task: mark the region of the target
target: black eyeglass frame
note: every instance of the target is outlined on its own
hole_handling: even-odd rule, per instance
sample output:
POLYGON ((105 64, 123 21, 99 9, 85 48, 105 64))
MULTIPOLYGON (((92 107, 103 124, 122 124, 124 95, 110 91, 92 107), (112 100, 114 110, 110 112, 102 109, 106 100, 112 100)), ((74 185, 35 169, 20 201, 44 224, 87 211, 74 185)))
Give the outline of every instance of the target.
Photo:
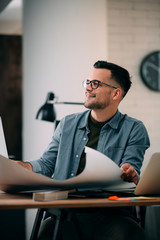
POLYGON ((87 87, 85 86, 91 84, 91 88, 93 89, 97 89, 98 88, 100 83, 112 88, 116 89, 118 88, 111 85, 105 83, 98 80, 90 80, 86 79, 88 80, 84 80, 82 84, 83 84, 83 87, 87 87), (97 86, 94 85, 94 82, 98 83, 97 84, 97 86))

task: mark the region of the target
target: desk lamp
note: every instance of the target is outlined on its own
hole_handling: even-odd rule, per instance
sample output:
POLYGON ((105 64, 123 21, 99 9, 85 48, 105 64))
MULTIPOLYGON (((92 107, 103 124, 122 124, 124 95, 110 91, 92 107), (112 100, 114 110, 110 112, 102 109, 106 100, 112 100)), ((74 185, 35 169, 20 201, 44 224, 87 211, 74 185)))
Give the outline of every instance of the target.
POLYGON ((45 102, 40 108, 37 113, 36 118, 37 119, 47 121, 54 122, 56 119, 56 114, 55 110, 54 105, 50 104, 49 101, 53 101, 54 97, 55 99, 54 93, 50 92, 47 95, 47 97, 45 102))
POLYGON ((78 105, 82 105, 85 103, 77 102, 58 102, 56 96, 55 98, 55 94, 53 92, 49 92, 47 95, 46 101, 45 101, 44 105, 42 105, 38 111, 36 117, 36 119, 47 121, 54 122, 56 119, 56 113, 55 109, 54 104, 69 104, 78 105))

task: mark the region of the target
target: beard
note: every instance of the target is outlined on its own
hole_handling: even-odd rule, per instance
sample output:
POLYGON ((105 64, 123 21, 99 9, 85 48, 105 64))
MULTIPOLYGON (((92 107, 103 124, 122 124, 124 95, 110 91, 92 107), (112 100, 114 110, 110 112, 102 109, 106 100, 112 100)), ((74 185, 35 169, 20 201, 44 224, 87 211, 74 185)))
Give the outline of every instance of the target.
POLYGON ((101 110, 107 107, 108 104, 107 103, 93 102, 87 102, 87 100, 84 104, 85 107, 92 110, 101 110))

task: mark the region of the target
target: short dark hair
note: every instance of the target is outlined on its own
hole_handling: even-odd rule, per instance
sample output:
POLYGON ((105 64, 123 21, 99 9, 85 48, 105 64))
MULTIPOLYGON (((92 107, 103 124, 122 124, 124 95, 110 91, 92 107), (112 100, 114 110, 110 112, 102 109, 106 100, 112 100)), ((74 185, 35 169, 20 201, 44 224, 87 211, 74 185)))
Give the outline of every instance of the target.
POLYGON ((132 83, 131 80, 129 73, 126 69, 120 66, 110 62, 104 61, 98 61, 93 65, 95 69, 96 68, 107 69, 111 71, 111 77, 114 78, 115 81, 120 85, 124 92, 123 98, 125 96, 130 88, 132 83))

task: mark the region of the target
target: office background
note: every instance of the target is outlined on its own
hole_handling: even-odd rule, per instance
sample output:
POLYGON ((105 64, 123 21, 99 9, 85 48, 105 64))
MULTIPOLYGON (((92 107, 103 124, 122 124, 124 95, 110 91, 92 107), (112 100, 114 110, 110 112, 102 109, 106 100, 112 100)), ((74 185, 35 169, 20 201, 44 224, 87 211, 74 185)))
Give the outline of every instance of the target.
MULTIPOLYGON (((22 130, 23 160, 38 158, 47 146, 51 139, 54 129, 54 124, 35 120, 36 113, 40 106, 44 103, 47 92, 52 91, 58 96, 60 101, 70 101, 83 102, 84 98, 84 93, 81 82, 87 78, 94 62, 98 60, 107 60, 119 64, 128 69, 132 77, 133 86, 130 91, 120 105, 119 110, 143 121, 148 131, 151 142, 150 150, 147 151, 143 168, 144 168, 152 153, 159 151, 160 131, 160 92, 153 91, 146 87, 142 81, 139 73, 141 61, 147 54, 160 49, 160 0, 85 0, 81 1, 75 0, 23 0, 22 25, 22 29, 18 34, 22 34, 23 46, 23 70, 22 91, 23 95, 22 110, 22 130)), ((66 114, 78 111, 82 111, 84 107, 76 106, 56 105, 57 115, 58 120, 66 114)), ((35 211, 27 210, 26 217, 27 226, 26 231, 28 240, 34 219, 35 211)))

